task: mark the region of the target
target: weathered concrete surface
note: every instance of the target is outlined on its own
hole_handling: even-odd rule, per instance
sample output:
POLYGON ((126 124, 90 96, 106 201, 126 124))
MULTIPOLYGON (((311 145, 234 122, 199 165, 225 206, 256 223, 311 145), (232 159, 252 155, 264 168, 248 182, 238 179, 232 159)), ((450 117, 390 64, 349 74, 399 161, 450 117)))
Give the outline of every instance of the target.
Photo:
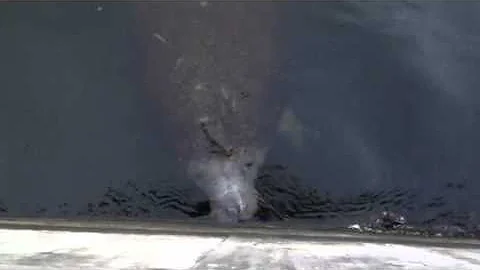
POLYGON ((0 269, 10 270, 17 269, 29 270, 84 269, 107 270, 120 269, 163 270, 197 269, 201 270, 216 269, 286 269, 290 270, 311 269, 338 269, 342 270, 365 269, 396 269, 423 270, 448 269, 471 270, 480 269, 480 249, 453 248, 424 246, 412 246, 401 244, 346 242, 341 240, 319 241, 307 241, 253 238, 199 236, 127 234, 36 230, 16 230, 0 229, 0 269))
POLYGON ((480 269, 480 241, 472 239, 447 238, 439 237, 416 237, 360 234, 345 230, 327 231, 313 228, 307 229, 309 225, 295 226, 294 230, 283 225, 247 224, 235 226, 212 226, 211 221, 195 222, 178 222, 168 221, 142 222, 131 220, 117 221, 95 220, 25 219, 1 219, 0 224, 0 269, 50 270, 63 269, 91 269, 99 270, 122 269, 163 270, 192 269, 285 269, 291 270, 302 269, 416 269, 467 269, 471 270, 480 269))

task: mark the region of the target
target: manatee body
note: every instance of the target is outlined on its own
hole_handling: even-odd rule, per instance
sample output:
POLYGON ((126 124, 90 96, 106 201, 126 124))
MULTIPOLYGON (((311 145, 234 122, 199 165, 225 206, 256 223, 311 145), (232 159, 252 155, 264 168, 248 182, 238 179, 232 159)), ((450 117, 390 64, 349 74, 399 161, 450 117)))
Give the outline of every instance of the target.
POLYGON ((148 38, 147 82, 149 91, 161 107, 161 113, 166 115, 170 126, 174 127, 176 152, 186 173, 209 197, 212 209, 211 213, 217 220, 225 222, 235 222, 251 218, 257 210, 257 199, 254 182, 258 170, 264 161, 268 146, 267 141, 275 130, 279 106, 272 105, 275 95, 270 83, 274 72, 273 43, 272 38, 276 11, 271 3, 207 3, 189 2, 187 3, 161 3, 140 5, 138 9, 144 36, 148 38))

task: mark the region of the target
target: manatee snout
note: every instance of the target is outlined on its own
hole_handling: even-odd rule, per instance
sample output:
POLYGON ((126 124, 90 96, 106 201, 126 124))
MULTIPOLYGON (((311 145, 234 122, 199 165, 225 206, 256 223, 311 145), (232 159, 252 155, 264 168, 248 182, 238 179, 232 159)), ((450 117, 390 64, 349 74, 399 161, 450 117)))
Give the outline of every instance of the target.
POLYGON ((218 178, 214 179, 216 187, 214 187, 215 191, 211 199, 211 205, 212 209, 211 216, 218 221, 225 223, 234 223, 252 218, 257 209, 257 199, 255 190, 249 182, 249 180, 235 176, 221 176, 218 178))
POLYGON ((220 222, 225 223, 235 223, 251 219, 255 215, 258 206, 257 197, 257 193, 255 189, 255 180, 259 168, 263 162, 264 151, 254 151, 253 153, 245 154, 247 153, 234 154, 229 157, 214 157, 207 159, 192 161, 190 167, 190 171, 194 179, 207 195, 209 198, 211 206, 211 217, 220 222))

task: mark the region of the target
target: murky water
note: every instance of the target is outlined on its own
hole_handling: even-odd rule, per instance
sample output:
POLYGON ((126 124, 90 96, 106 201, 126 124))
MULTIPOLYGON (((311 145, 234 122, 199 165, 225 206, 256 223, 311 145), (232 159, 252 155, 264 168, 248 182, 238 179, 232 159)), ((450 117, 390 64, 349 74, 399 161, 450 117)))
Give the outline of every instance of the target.
MULTIPOLYGON (((278 118, 271 120, 277 133, 267 138, 269 151, 255 183, 259 196, 259 209, 255 217, 265 221, 301 219, 334 226, 375 222, 384 210, 405 217, 409 224, 426 227, 448 226, 470 231, 478 230, 480 195, 478 159, 480 84, 476 71, 480 66, 480 19, 477 15, 480 5, 476 3, 425 2, 365 3, 354 2, 332 3, 292 3, 281 3, 275 7, 277 19, 271 38, 275 70, 269 80, 269 89, 277 98, 264 102, 264 115, 271 114, 273 106, 279 108, 278 118)), ((160 109, 161 103, 147 92, 153 81, 144 76, 149 73, 147 45, 149 39, 163 46, 173 38, 157 31, 161 25, 144 26, 135 5, 83 3, 67 4, 9 4, 0 5, 0 189, 1 211, 8 216, 30 215, 65 216, 85 215, 184 218, 200 218, 208 215, 210 208, 207 197, 192 182, 178 172, 184 169, 176 151, 181 141, 160 109)), ((160 58, 153 73, 164 77, 169 68, 185 59, 160 58)), ((216 3, 192 3, 187 9, 208 8, 216 3)), ((185 22, 193 19, 185 16, 174 19, 185 22)), ((175 33, 175 37, 190 38, 184 33, 175 33)))

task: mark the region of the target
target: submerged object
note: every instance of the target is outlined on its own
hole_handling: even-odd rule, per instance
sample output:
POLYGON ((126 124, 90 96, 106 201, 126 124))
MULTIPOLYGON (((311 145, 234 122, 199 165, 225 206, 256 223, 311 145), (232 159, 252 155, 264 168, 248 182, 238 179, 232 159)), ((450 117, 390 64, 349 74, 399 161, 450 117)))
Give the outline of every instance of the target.
POLYGON ((188 176, 204 191, 211 201, 212 213, 216 220, 223 222, 234 222, 251 219, 257 209, 257 197, 254 184, 258 169, 263 163, 268 147, 268 141, 276 129, 278 109, 274 101, 275 92, 270 83, 274 63, 272 56, 274 48, 272 39, 275 17, 275 5, 271 3, 212 3, 207 6, 193 3, 161 3, 136 6, 143 21, 143 30, 155 37, 147 42, 148 61, 147 82, 149 90, 154 98, 158 99, 163 114, 167 116, 177 138, 176 145, 177 155, 182 162, 178 168, 185 168, 188 176), (268 102, 268 109, 263 105, 268 102))

